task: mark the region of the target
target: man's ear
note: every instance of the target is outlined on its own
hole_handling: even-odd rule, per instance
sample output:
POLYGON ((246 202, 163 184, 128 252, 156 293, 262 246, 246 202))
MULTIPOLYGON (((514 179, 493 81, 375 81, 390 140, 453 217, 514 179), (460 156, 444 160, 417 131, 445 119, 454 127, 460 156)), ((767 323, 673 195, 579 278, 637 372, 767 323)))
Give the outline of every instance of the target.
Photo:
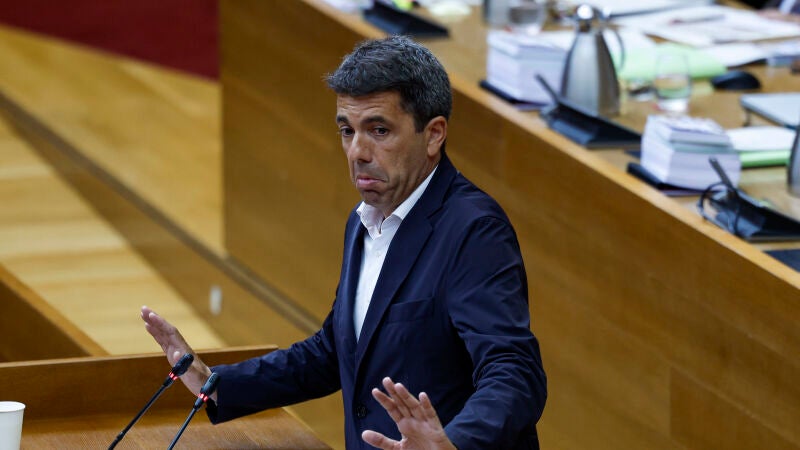
POLYGON ((437 116, 430 120, 426 126, 425 130, 427 141, 427 154, 432 157, 438 154, 447 136, 447 120, 442 116, 437 116))

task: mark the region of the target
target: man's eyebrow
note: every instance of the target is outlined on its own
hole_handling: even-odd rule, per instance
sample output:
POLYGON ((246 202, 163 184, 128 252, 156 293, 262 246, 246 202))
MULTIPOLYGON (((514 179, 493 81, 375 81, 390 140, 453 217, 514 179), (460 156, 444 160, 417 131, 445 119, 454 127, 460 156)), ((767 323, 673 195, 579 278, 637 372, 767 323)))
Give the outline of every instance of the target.
POLYGON ((380 115, 376 115, 372 116, 369 116, 363 119, 361 123, 365 124, 378 122, 379 123, 388 123, 388 121, 384 116, 380 115))
MULTIPOLYGON (((381 115, 375 115, 373 116, 369 116, 364 118, 361 122, 361 124, 379 123, 383 123, 387 124, 391 122, 381 115)), ((351 125, 347 117, 343 115, 336 115, 336 123, 351 125)))

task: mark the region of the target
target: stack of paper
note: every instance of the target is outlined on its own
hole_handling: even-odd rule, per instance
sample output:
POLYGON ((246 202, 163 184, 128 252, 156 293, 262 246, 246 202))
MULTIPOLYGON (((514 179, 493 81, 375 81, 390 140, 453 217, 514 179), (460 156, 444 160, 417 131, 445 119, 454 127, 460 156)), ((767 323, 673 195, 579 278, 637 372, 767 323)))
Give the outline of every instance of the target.
POLYGON ((487 59, 487 83, 517 100, 543 104, 551 103, 552 100, 542 85, 536 80, 535 75, 540 74, 554 90, 560 90, 562 74, 569 44, 564 45, 559 42, 554 42, 541 35, 534 36, 518 34, 501 30, 495 30, 488 33, 487 41, 489 49, 487 59))
POLYGON ((795 131, 783 127, 771 126, 752 126, 742 128, 730 129, 726 131, 731 140, 733 148, 740 156, 742 167, 757 167, 783 165, 788 163, 795 135, 795 131))
POLYGON ((685 188, 702 190, 711 184, 721 181, 709 162, 709 157, 715 157, 733 183, 737 184, 740 176, 741 166, 738 153, 733 149, 730 138, 722 127, 712 120, 699 118, 658 116, 648 116, 642 140, 641 153, 641 165, 661 182, 685 188))
MULTIPOLYGON (((575 36, 575 31, 567 30, 540 32, 536 35, 527 35, 499 30, 489 31, 487 39, 489 49, 487 59, 487 83, 515 99, 536 103, 549 104, 552 100, 544 89, 535 79, 536 73, 541 74, 547 83, 556 91, 560 91, 562 74, 567 55, 575 36)), ((645 54, 653 54, 654 42, 637 29, 620 29, 619 34, 624 44, 625 52, 641 52, 645 54)), ((610 52, 616 61, 620 60, 621 51, 616 36, 609 30, 605 30, 604 37, 610 52)), ((630 58, 626 58, 626 68, 634 61, 630 58)))

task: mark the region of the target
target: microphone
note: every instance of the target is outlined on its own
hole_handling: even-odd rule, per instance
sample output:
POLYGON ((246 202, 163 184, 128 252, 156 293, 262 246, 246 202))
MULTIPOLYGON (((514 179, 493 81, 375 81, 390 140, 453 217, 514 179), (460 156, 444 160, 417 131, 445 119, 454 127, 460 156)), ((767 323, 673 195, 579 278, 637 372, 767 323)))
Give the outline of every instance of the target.
POLYGON ((108 448, 110 450, 114 449, 117 444, 121 441, 130 429, 144 414, 162 393, 167 388, 172 385, 174 381, 184 374, 189 369, 195 357, 189 353, 185 353, 180 359, 172 368, 170 372, 160 388, 151 398, 148 402, 122 431, 117 436, 108 448))
POLYGON ((191 411, 167 449, 172 450, 175 445, 185 430, 194 415, 215 391, 219 382, 219 375, 213 372, 201 389, 191 411))

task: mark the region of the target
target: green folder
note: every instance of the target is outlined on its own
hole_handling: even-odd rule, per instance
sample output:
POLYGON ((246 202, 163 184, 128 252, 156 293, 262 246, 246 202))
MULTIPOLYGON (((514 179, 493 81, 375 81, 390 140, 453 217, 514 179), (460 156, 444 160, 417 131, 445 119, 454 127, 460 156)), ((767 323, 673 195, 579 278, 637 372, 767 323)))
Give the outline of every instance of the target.
POLYGON ((656 46, 656 48, 643 48, 633 49, 626 54, 624 65, 618 72, 618 77, 623 80, 653 80, 655 76, 656 63, 658 55, 665 54, 672 54, 685 55, 689 66, 689 71, 692 78, 708 78, 725 73, 727 70, 725 66, 701 50, 683 45, 672 43, 664 43, 656 46))
POLYGON ((790 150, 771 150, 767 151, 739 151, 740 159, 743 168, 748 168, 787 165, 790 157, 790 150))

